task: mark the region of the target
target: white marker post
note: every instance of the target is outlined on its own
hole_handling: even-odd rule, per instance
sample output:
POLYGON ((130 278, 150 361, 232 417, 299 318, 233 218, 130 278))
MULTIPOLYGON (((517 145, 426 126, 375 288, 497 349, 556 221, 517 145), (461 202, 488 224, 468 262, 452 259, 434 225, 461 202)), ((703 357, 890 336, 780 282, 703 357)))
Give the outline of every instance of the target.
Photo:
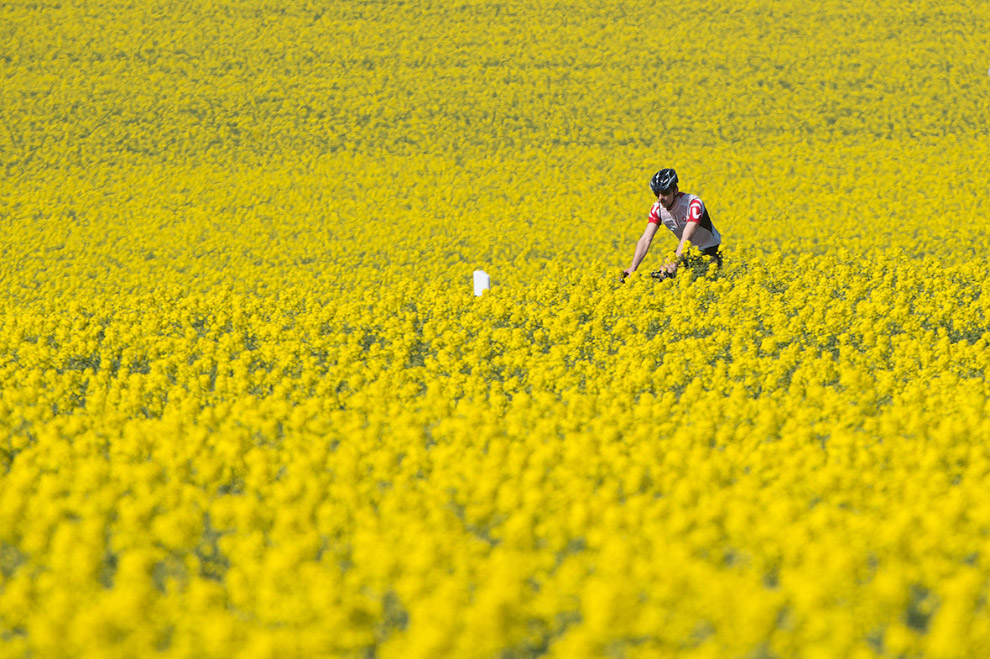
POLYGON ((485 290, 490 289, 490 278, 488 274, 481 270, 475 270, 473 274, 474 288, 474 296, 481 296, 485 290))

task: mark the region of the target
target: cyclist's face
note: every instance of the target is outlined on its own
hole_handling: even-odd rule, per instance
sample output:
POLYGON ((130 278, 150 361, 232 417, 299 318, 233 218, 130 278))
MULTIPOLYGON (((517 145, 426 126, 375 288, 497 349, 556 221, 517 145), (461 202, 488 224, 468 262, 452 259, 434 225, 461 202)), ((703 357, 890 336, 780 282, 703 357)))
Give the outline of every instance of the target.
POLYGON ((677 187, 676 186, 666 191, 661 191, 658 195, 658 199, 663 207, 668 210, 673 206, 674 201, 677 191, 677 187))

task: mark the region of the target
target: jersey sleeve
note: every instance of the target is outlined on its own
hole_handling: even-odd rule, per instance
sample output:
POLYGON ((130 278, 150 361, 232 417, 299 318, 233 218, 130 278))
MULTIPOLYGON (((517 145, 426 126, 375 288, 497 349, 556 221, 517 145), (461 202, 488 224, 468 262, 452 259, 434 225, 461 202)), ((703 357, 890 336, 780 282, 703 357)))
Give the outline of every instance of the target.
POLYGON ((657 225, 661 224, 659 213, 659 204, 655 203, 651 209, 648 219, 648 223, 657 225))
POLYGON ((704 214, 704 208, 700 199, 694 198, 696 199, 691 200, 688 211, 686 220, 687 222, 700 223, 704 214))

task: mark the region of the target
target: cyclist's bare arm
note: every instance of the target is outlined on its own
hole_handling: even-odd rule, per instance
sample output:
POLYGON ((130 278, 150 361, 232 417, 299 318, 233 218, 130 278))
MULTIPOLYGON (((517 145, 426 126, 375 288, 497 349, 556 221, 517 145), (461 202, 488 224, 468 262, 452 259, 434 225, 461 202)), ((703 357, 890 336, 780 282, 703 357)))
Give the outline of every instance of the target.
POLYGON ((624 272, 627 274, 631 274, 638 268, 648 251, 659 225, 649 222, 643 234, 637 243, 632 263, 624 272))
POLYGON ((676 258, 680 258, 684 252, 688 249, 691 238, 699 225, 697 222, 688 222, 682 233, 682 236, 675 253, 676 258))
POLYGON ((683 254, 689 247, 691 238, 697 229, 699 223, 693 222, 688 222, 682 233, 681 239, 675 252, 675 256, 674 260, 665 263, 662 269, 671 274, 676 271, 679 261, 683 254))

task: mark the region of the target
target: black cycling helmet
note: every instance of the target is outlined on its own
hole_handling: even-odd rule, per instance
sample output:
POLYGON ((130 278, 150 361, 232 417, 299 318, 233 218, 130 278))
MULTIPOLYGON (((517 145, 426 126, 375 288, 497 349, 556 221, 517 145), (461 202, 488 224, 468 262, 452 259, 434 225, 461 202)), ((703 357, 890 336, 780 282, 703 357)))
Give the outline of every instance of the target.
POLYGON ((650 186, 654 194, 658 195, 662 192, 667 191, 677 185, 678 179, 676 172, 670 168, 666 168, 657 172, 651 179, 650 186))

